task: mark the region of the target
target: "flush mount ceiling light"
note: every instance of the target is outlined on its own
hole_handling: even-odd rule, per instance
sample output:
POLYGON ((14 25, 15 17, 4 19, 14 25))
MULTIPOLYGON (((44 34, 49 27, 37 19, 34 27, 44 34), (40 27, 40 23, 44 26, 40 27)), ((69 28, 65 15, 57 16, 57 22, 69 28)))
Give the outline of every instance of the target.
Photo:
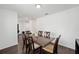
POLYGON ((40 4, 36 4, 36 8, 40 8, 41 7, 40 4))

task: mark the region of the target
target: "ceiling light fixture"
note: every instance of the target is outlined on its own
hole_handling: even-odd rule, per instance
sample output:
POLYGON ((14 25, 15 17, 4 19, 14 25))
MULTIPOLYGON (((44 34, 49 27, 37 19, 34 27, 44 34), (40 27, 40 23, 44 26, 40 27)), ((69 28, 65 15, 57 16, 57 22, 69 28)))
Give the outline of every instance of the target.
POLYGON ((40 4, 36 4, 36 8, 40 8, 41 7, 40 4))

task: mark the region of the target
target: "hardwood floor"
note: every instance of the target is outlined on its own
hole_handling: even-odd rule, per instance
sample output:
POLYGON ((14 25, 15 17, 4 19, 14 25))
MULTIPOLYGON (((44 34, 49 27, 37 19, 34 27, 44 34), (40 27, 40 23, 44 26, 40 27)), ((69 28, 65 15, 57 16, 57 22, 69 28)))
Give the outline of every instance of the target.
MULTIPOLYGON (((0 53, 1 54, 22 54, 22 52, 20 52, 18 53, 18 48, 17 47, 19 46, 16 45, 14 46, 13 46, 9 48, 1 50, 0 53)), ((75 51, 71 49, 61 46, 59 46, 58 49, 58 54, 75 54, 75 51)))
MULTIPOLYGON (((19 37, 20 39, 17 41, 19 42, 18 45, 13 46, 2 50, 1 49, 0 54, 21 54, 25 52, 22 52, 22 39, 23 38, 19 37)), ((75 54, 75 51, 69 48, 62 46, 58 46, 58 54, 75 54)))
POLYGON ((58 46, 58 54, 75 54, 75 50, 62 46, 58 46))
POLYGON ((2 50, 0 50, 0 54, 17 54, 18 52, 18 46, 16 45, 14 46, 13 46, 6 48, 2 50))

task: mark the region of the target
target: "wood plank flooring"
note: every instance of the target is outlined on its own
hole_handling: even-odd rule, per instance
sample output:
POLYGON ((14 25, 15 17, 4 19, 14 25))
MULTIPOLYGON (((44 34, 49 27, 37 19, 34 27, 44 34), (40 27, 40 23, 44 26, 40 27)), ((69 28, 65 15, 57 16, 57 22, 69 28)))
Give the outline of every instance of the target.
MULTIPOLYGON (((19 42, 18 45, 13 46, 2 50, 1 49, 0 54, 23 54, 25 52, 22 52, 22 39, 23 38, 19 37, 20 39, 17 41, 19 42)), ((75 51, 69 48, 62 46, 58 46, 58 54, 75 54, 75 51)))

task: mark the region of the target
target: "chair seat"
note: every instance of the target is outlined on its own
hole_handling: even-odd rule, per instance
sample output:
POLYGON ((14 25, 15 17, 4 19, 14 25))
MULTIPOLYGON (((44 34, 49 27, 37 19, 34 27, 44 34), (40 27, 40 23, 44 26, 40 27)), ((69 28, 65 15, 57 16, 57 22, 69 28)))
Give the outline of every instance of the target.
POLYGON ((50 53, 54 53, 53 52, 54 45, 52 44, 50 44, 46 46, 42 49, 50 53))
POLYGON ((36 49, 40 47, 41 46, 35 43, 34 44, 34 48, 36 49))

